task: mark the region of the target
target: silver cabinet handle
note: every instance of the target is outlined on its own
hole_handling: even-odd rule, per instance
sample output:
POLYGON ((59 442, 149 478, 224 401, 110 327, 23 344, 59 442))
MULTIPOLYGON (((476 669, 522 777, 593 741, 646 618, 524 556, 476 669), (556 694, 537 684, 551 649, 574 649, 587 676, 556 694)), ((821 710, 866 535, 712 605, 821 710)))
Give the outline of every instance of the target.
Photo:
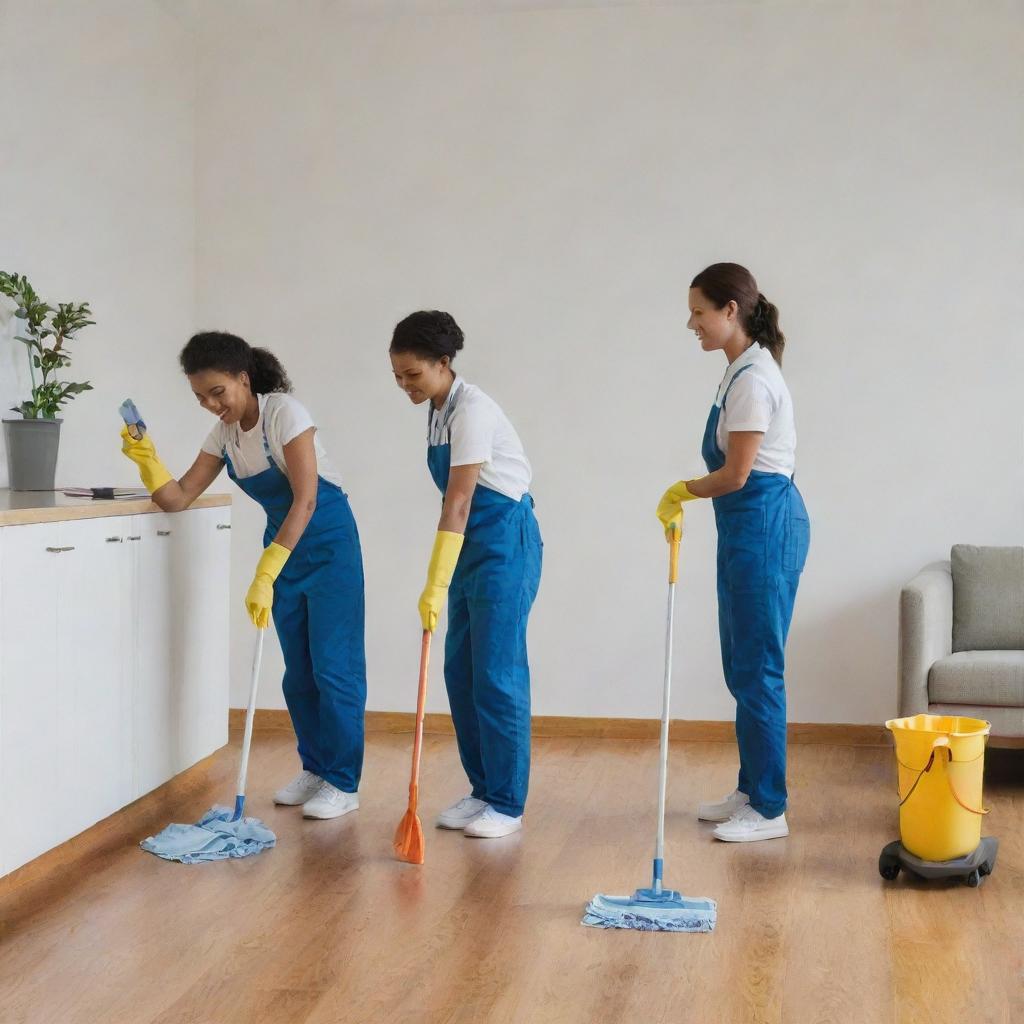
POLYGON ((62 553, 71 551, 75 550, 75 546, 70 546, 56 547, 48 546, 45 551, 52 553, 62 553))
POLYGON ((216 527, 217 530, 230 530, 232 525, 228 524, 217 524, 216 527))
POLYGON ((166 537, 170 536, 172 531, 168 530, 161 531, 157 531, 157 537, 166 537))
POLYGON ((106 538, 106 543, 123 543, 125 538, 117 536, 113 536, 106 538))
POLYGON ((129 536, 128 535, 127 540, 132 541, 137 541, 141 540, 141 535, 137 535, 135 536, 129 536))

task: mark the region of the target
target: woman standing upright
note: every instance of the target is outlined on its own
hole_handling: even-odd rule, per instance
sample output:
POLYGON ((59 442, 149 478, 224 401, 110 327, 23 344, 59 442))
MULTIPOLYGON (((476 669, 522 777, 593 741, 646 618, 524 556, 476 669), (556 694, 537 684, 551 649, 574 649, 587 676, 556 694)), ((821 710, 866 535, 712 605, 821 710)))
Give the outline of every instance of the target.
POLYGON ((778 311, 760 292, 751 272, 736 264, 719 262, 700 272, 689 287, 689 328, 695 332, 704 352, 721 351, 729 363, 706 424, 701 450, 709 475, 672 485, 663 496, 656 512, 667 532, 682 527, 683 503, 700 497, 713 499, 718 536, 717 581, 721 651, 725 680, 736 702, 736 731, 740 761, 737 789, 719 802, 700 805, 698 818, 719 823, 713 834, 723 841, 746 842, 787 836, 785 647, 800 576, 808 553, 810 528, 806 508, 794 481, 796 438, 793 403, 780 369, 785 338, 779 326, 778 311))

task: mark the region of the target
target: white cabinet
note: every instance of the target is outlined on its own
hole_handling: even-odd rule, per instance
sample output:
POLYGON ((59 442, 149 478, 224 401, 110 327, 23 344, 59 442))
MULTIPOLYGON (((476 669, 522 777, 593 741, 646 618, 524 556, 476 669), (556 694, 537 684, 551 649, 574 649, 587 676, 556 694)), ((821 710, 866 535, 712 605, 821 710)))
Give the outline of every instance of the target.
POLYGON ((131 763, 129 697, 124 670, 124 653, 131 638, 130 610, 124 597, 130 590, 130 555, 122 539, 118 519, 95 519, 60 523, 60 551, 52 561, 59 581, 57 596, 56 720, 53 738, 59 756, 55 805, 57 841, 78 833, 131 800, 129 780, 123 766, 131 763))
POLYGON ((136 798, 150 791, 174 774, 180 727, 181 678, 178 664, 180 645, 184 639, 176 628, 175 613, 182 603, 171 582, 172 566, 173 517, 162 514, 131 517, 127 541, 134 559, 134 592, 135 662, 132 672, 131 687, 134 715, 134 775, 132 797, 136 798))
POLYGON ((58 787, 58 752, 53 742, 58 722, 58 696, 56 683, 58 562, 61 524, 37 524, 19 527, 19 544, 10 544, 5 535, 0 563, 0 683, 0 809, 0 872, 22 863, 60 841, 56 812, 57 802, 44 796, 49 786, 58 787))
POLYGON ((129 540, 135 559, 136 626, 135 663, 133 668, 134 748, 135 773, 133 799, 146 793, 227 742, 228 672, 228 600, 230 561, 230 521, 223 509, 215 508, 174 515, 157 514, 132 517, 129 540))
POLYGON ((227 509, 216 508, 176 517, 173 549, 176 553, 172 572, 173 592, 186 598, 177 603, 172 620, 176 626, 174 673, 180 681, 179 724, 175 754, 176 764, 191 765, 226 743, 230 682, 228 642, 229 633, 230 525, 227 509))
POLYGON ((218 506, 171 515, 155 513, 0 527, 0 876, 99 821, 211 753, 227 741, 230 507, 218 506))

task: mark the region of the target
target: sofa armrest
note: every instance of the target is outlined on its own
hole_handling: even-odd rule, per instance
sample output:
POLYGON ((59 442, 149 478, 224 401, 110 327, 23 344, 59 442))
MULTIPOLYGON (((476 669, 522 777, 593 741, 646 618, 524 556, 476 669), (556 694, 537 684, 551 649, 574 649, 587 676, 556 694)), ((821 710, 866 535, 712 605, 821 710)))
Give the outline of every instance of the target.
POLYGON ((949 655, 952 649, 953 591, 950 561, 940 561, 928 565, 901 590, 900 602, 898 671, 899 677, 899 716, 904 717, 928 712, 928 676, 932 665, 939 659, 949 655))

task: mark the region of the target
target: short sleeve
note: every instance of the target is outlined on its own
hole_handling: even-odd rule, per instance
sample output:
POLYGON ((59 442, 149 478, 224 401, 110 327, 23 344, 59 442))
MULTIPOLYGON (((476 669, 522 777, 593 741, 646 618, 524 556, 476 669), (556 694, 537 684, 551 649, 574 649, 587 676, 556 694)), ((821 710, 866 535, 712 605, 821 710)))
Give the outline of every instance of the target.
POLYGON ((307 410, 297 399, 285 394, 276 394, 268 397, 268 404, 265 411, 268 440, 281 448, 315 425, 311 416, 307 410))
POLYGON ((748 371, 737 377, 727 393, 724 411, 725 428, 727 432, 744 431, 767 432, 775 411, 776 403, 770 390, 766 383, 752 372, 748 371))
POLYGON ((497 418, 493 410, 487 402, 472 401, 458 407, 452 417, 450 426, 451 448, 451 466, 457 466, 482 464, 492 461, 495 434, 497 429, 497 418))
POLYGON ((212 429, 201 447, 202 452, 209 454, 218 458, 223 458, 224 450, 224 445, 222 433, 223 428, 223 424, 218 422, 212 429))

